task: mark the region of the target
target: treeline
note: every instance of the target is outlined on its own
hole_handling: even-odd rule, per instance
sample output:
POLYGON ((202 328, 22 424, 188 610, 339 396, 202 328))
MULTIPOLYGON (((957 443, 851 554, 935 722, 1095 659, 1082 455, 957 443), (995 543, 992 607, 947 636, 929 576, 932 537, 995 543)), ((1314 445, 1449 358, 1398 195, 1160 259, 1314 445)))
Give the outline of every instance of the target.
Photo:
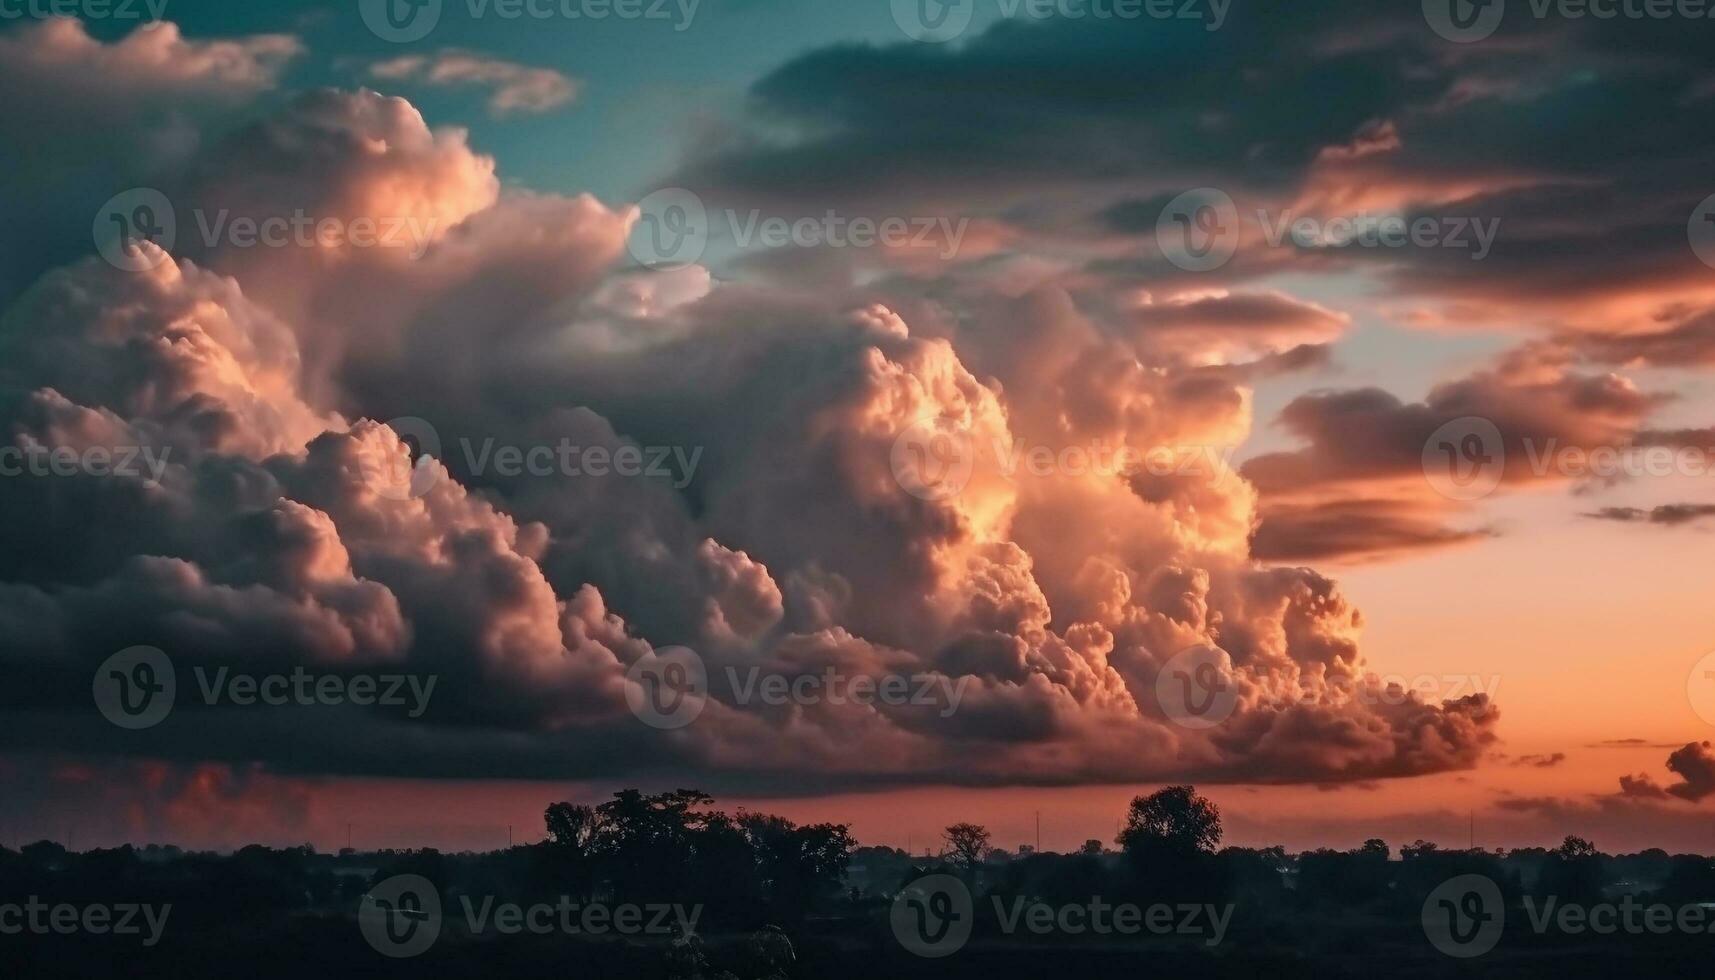
POLYGON ((1715 859, 1654 850, 1614 857, 1573 836, 1553 849, 1452 850, 1418 840, 1395 851, 1379 838, 1352 850, 1321 849, 1291 855, 1283 848, 1223 847, 1220 811, 1190 786, 1173 786, 1133 800, 1113 845, 1093 839, 1074 853, 1008 853, 992 847, 989 831, 972 822, 948 825, 935 855, 912 855, 890 847, 858 847, 846 824, 797 825, 779 816, 717 809, 713 798, 694 789, 655 794, 626 789, 598 806, 556 802, 545 810, 546 841, 492 852, 447 854, 434 849, 323 854, 307 846, 281 849, 251 846, 227 855, 128 846, 74 853, 46 840, 15 851, 0 847, 0 899, 34 896, 68 902, 171 901, 191 916, 202 906, 226 921, 290 910, 345 912, 373 885, 395 875, 416 873, 433 883, 449 903, 460 894, 526 903, 568 896, 580 902, 702 905, 704 931, 755 929, 771 923, 791 930, 813 915, 836 919, 874 918, 910 882, 929 873, 951 873, 966 881, 974 895, 1061 904, 1103 900, 1140 903, 1232 903, 1248 918, 1336 909, 1416 916, 1429 891, 1455 875, 1482 874, 1497 882, 1509 901, 1528 894, 1591 903, 1623 893, 1673 903, 1715 901, 1715 859))
POLYGON ((173 902, 187 918, 203 908, 226 921, 265 917, 283 911, 344 911, 377 883, 399 874, 416 874, 433 883, 449 906, 461 895, 491 897, 498 902, 552 902, 566 895, 582 903, 671 903, 703 906, 702 923, 709 928, 749 929, 765 923, 795 924, 811 909, 838 897, 855 842, 845 825, 799 826, 782 817, 761 813, 726 814, 705 793, 687 790, 651 795, 628 789, 596 807, 557 802, 545 810, 547 841, 492 852, 447 854, 434 849, 323 854, 307 846, 278 849, 252 845, 229 855, 126 846, 75 853, 47 840, 13 851, 0 847, 0 901, 30 897, 80 904, 130 901, 173 902))
POLYGON ((1172 786, 1132 801, 1113 850, 1094 839, 1072 854, 1022 852, 1016 855, 990 847, 990 833, 978 824, 958 823, 944 829, 940 858, 913 857, 892 849, 864 849, 855 856, 854 867, 876 883, 898 882, 940 870, 963 876, 977 896, 1023 897, 1053 905, 1084 903, 1092 897, 1140 903, 1231 903, 1249 920, 1302 912, 1363 909, 1382 915, 1419 916, 1426 896, 1444 882, 1461 875, 1478 874, 1494 880, 1509 903, 1526 895, 1588 905, 1623 895, 1672 904, 1715 902, 1715 858, 1693 854, 1671 855, 1659 848, 1626 855, 1604 855, 1591 842, 1569 835, 1558 847, 1504 850, 1444 849, 1422 839, 1400 847, 1397 857, 1386 841, 1372 838, 1354 850, 1319 849, 1291 855, 1284 847, 1221 847, 1223 828, 1218 808, 1189 786, 1172 786))

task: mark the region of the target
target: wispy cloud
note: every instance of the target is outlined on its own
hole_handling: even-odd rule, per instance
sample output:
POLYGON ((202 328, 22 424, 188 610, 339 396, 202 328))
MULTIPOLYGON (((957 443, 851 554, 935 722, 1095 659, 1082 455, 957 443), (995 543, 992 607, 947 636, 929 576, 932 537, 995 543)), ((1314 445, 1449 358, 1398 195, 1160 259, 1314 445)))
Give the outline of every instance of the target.
POLYGON ((377 79, 393 81, 417 81, 429 85, 449 87, 484 87, 491 90, 487 105, 491 113, 498 117, 516 114, 541 114, 570 103, 578 93, 579 82, 554 69, 530 66, 456 49, 444 49, 432 55, 408 55, 375 63, 370 68, 370 75, 377 79))

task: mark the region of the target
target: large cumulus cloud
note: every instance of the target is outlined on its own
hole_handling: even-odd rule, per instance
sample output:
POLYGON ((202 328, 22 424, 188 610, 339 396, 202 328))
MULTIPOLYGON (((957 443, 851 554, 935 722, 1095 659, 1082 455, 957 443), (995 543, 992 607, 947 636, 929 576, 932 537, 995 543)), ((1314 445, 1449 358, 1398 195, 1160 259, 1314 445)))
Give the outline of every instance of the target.
POLYGON ((1443 704, 1377 695, 1357 646, 1362 619, 1330 580, 1308 569, 1260 567, 1249 554, 1257 494, 1226 460, 1250 430, 1247 370, 1339 331, 1339 316, 1278 294, 1145 306, 1126 330, 1090 318, 1064 284, 946 301, 715 285, 701 270, 643 277, 620 261, 636 210, 576 197, 505 191, 462 130, 431 128, 409 103, 367 92, 314 92, 197 152, 177 199, 210 214, 415 218, 426 234, 408 250, 318 240, 275 249, 196 241, 134 273, 89 258, 46 274, 4 315, 0 418, 7 446, 150 447, 164 470, 7 482, 0 625, 26 641, 5 655, 18 672, 0 737, 8 747, 249 764, 299 772, 565 777, 661 772, 778 790, 908 782, 1059 783, 1180 777, 1257 781, 1368 779, 1472 766, 1494 737, 1495 709, 1481 696, 1443 704), (400 671, 438 678, 436 701, 420 718, 348 706, 274 710, 188 709, 149 732, 118 732, 89 709, 89 674, 112 651, 141 642, 165 648, 180 664, 253 670, 400 671), (927 675, 961 687, 962 704, 757 706, 722 688, 690 729, 659 733, 626 710, 627 668, 670 643, 694 646, 713 669, 927 675), (466 452, 485 443, 674 450, 683 465, 666 476, 505 474, 466 452), (1218 680, 1236 699, 1232 718, 1209 730, 1174 724, 1154 692, 1165 663, 1179 650, 1206 642, 1224 649, 1218 680), (893 456, 901 438, 926 423, 959 436, 971 474, 952 494, 912 494, 893 456), (1194 465, 1157 471, 1019 467, 1020 452, 1064 446, 1195 449, 1194 465), (427 420, 443 445, 438 459, 416 461, 404 440, 403 415, 427 420), (1171 339, 1202 327, 1218 335, 1219 357, 1171 339))

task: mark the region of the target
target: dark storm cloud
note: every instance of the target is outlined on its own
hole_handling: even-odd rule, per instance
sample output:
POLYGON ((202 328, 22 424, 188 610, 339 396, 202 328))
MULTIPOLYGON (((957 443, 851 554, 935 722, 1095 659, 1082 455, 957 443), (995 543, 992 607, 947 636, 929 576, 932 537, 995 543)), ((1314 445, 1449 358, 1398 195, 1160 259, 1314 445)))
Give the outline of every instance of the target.
POLYGON ((1235 280, 1288 270, 1372 272, 1424 301, 1465 303, 1465 314, 1506 322, 1571 320, 1594 333, 1636 328, 1641 310, 1601 316, 1576 304, 1628 300, 1649 289, 1677 289, 1702 306, 1714 300, 1685 236, 1692 209, 1709 194, 1715 142, 1704 122, 1715 101, 1715 84, 1695 41, 1705 26, 1677 20, 1533 18, 1527 8, 1512 10, 1493 39, 1472 45, 1452 44, 1429 29, 1418 4, 1235 4, 1220 31, 1178 19, 1004 21, 958 45, 845 45, 814 51, 786 64, 753 86, 750 109, 725 139, 703 146, 676 180, 716 197, 770 199, 816 208, 876 203, 936 211, 987 208, 1025 231, 1020 249, 1132 240, 1133 256, 1102 249, 1085 270, 1116 285, 1185 285, 1198 279, 1235 280), (1291 214, 1324 218, 1363 213, 1481 223, 1499 230, 1491 248, 1374 248, 1309 248, 1247 240, 1229 266, 1191 278, 1161 261, 1146 244, 1168 199, 1193 186, 1214 186, 1230 192, 1250 233, 1291 214))

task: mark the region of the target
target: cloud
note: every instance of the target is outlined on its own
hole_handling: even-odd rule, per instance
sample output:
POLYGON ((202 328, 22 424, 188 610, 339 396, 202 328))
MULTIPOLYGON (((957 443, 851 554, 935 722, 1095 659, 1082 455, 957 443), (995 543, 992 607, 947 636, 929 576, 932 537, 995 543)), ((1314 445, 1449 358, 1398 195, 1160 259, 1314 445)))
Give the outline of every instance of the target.
MULTIPOLYGON (((1715 304, 1715 287, 1685 240, 1689 211, 1703 198, 1715 143, 1697 125, 1707 103, 1706 67, 1672 19, 1632 19, 1623 24, 1528 19, 1507 25, 1505 42, 1451 47, 1424 26, 1421 9, 1343 1, 1291 10, 1233 10, 1219 31, 1194 18, 1002 20, 956 45, 832 44, 796 57, 755 83, 741 113, 688 149, 689 161, 671 180, 716 200, 768 201, 778 208, 904 208, 916 213, 1004 216, 1013 258, 1052 256, 1064 284, 1169 297, 1182 290, 1273 282, 1283 275, 1351 274, 1384 285, 1353 303, 1461 328, 1570 330, 1600 336, 1642 335, 1715 304), (1238 253, 1219 270, 1190 275, 1166 262, 1153 240, 1156 221, 1173 195, 1200 186, 1220 188, 1239 205, 1238 253), (1495 229, 1489 246, 1304 247, 1289 239, 1269 243, 1266 227, 1304 218, 1326 221, 1383 217, 1456 223, 1495 229)), ((1604 357, 1640 343, 1664 359, 1697 345, 1687 337, 1623 338, 1604 357)))
POLYGON ((1058 283, 1012 294, 975 290, 960 316, 921 293, 881 299, 717 283, 703 271, 642 284, 621 259, 637 210, 576 196, 507 192, 462 129, 430 127, 410 103, 369 92, 313 91, 197 151, 177 197, 203 214, 411 219, 425 234, 410 250, 317 240, 273 248, 193 239, 171 256, 137 245, 154 268, 129 274, 92 257, 48 273, 6 314, 0 426, 11 446, 148 447, 167 462, 159 477, 105 473, 8 483, 0 625, 25 640, 6 699, 21 721, 0 731, 8 748, 265 768, 269 772, 559 779, 651 775, 780 792, 925 783, 1052 785, 1168 779, 1332 783, 1473 767, 1493 742, 1499 709, 1481 696, 1440 703, 1376 696, 1358 646, 1360 616, 1331 580, 1308 569, 1262 567, 1249 554, 1257 494, 1226 462, 1251 425, 1247 377, 1311 363, 1342 318, 1277 294, 1209 300, 1135 333, 1088 315, 1058 283), (169 651, 182 670, 397 672, 438 678, 435 700, 419 718, 341 705, 250 712, 189 705, 151 731, 121 734, 88 709, 90 672, 113 651, 144 642, 169 651), (790 676, 906 674, 961 689, 961 706, 747 703, 725 679, 756 668, 790 676), (644 726, 626 708, 627 668, 672 643, 695 647, 720 682, 697 724, 676 734, 644 726), (1175 724, 1155 692, 1168 659, 1196 643, 1227 651, 1217 679, 1235 698, 1231 719, 1208 731, 1175 724), (508 473, 485 463, 484 446, 666 452, 682 462, 668 475, 508 473), (970 476, 954 494, 913 494, 897 472, 896 446, 926 422, 947 427, 969 448, 970 476), (1163 470, 1021 465, 1022 452, 1201 447, 1163 470), (1249 359, 1162 354, 1153 335, 1230 329, 1249 359), (439 458, 414 462, 405 442, 401 415, 425 419, 441 436, 439 458))
POLYGON ((10 82, 44 89, 26 94, 46 97, 48 87, 58 87, 62 97, 83 99, 93 94, 135 104, 163 96, 219 97, 236 100, 274 86, 284 65, 303 51, 300 42, 288 35, 261 35, 240 39, 201 41, 186 40, 172 22, 147 23, 110 45, 92 37, 77 18, 51 17, 25 25, 0 39, 0 62, 10 82))
POLYGON ((1688 743, 1671 753, 1666 762, 1667 768, 1679 776, 1681 781, 1662 787, 1646 774, 1620 777, 1621 792, 1623 796, 1644 799, 1659 799, 1676 798, 1696 803, 1715 794, 1715 752, 1708 741, 1688 743))
POLYGON ((1252 539, 1252 554, 1260 560, 1296 562, 1337 560, 1366 561, 1481 541, 1495 533, 1487 529, 1465 530, 1439 524, 1432 509, 1426 517, 1423 506, 1411 501, 1337 499, 1306 506, 1280 505, 1265 508, 1265 517, 1252 539))
POLYGON ((1611 364, 1637 364, 1653 366, 1683 366, 1715 364, 1715 310, 1700 310, 1693 312, 1680 312, 1668 329, 1609 334, 1575 335, 1562 338, 1563 342, 1585 358, 1611 364))
POLYGON ((1245 355, 1272 354, 1297 348, 1325 345, 1339 338, 1350 324, 1350 317, 1278 292, 1220 293, 1179 295, 1162 302, 1146 302, 1126 312, 1140 342, 1148 347, 1200 360, 1219 358, 1223 360, 1242 359, 1245 355))
POLYGON ((1606 507, 1583 516, 1601 520, 1624 523, 1644 522, 1664 526, 1681 526, 1715 515, 1715 505, 1692 504, 1691 503, 1658 505, 1647 510, 1633 507, 1606 507))
POLYGON ((487 103, 490 113, 497 117, 519 114, 541 114, 570 103, 577 94, 578 82, 554 69, 535 67, 455 49, 444 49, 432 55, 406 55, 372 64, 368 71, 373 78, 386 81, 417 81, 428 85, 446 87, 455 86, 480 87, 492 90, 487 103))
POLYGON ((1566 761, 1567 755, 1561 751, 1549 754, 1529 754, 1520 756, 1512 760, 1510 764, 1515 767, 1527 767, 1545 769, 1558 767, 1566 761))
POLYGON ((1460 504, 1437 491, 1425 471, 1425 449, 1440 426, 1468 416, 1489 420, 1500 433, 1504 463, 1496 475, 1504 488, 1571 479, 1573 475, 1534 463, 1539 457, 1562 450, 1625 447, 1660 400, 1618 375, 1581 374, 1529 347, 1503 354, 1492 367, 1434 387, 1423 402, 1407 403, 1379 388, 1319 391, 1300 396, 1281 410, 1279 425, 1305 442, 1303 448, 1263 454, 1248 461, 1242 471, 1263 496, 1263 520, 1256 533, 1258 555, 1286 558, 1374 557, 1474 541, 1492 532, 1458 527, 1447 523, 1461 514, 1460 504))
POLYGON ((10 163, 0 205, 10 217, 0 232, 0 306, 42 272, 88 252, 91 223, 101 205, 115 194, 137 186, 158 186, 178 175, 203 145, 205 134, 239 118, 254 100, 275 87, 283 70, 304 51, 297 38, 279 34, 205 40, 186 38, 172 22, 146 24, 109 43, 93 38, 78 19, 55 17, 22 23, 0 35, 0 89, 8 94, 0 104, 0 143, 33 148, 10 163))

